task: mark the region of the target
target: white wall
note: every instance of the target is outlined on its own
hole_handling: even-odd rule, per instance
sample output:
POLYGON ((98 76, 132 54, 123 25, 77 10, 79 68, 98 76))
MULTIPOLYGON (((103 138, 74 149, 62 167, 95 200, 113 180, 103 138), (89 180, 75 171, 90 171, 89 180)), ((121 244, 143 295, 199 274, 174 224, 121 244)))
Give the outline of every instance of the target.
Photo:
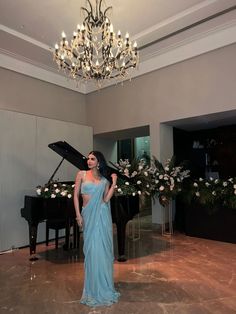
MULTIPOLYGON (((24 195, 35 195, 35 189, 37 185, 46 183, 62 158, 49 148, 47 144, 61 140, 67 142, 80 152, 85 155, 93 148, 92 129, 93 128, 76 124, 24 114, 8 111, 0 110, 0 211, 0 251, 5 250, 13 246, 17 247, 29 244, 28 235, 28 226, 26 221, 20 216, 20 210, 24 204, 24 195)), ((62 181, 69 180, 74 180, 78 169, 66 161, 64 161, 55 177, 62 181)), ((45 240, 45 225, 40 223, 38 235, 38 241, 45 240)))
POLYGON ((24 113, 70 122, 79 123, 77 124, 87 125, 87 117, 85 99, 85 95, 57 86, 53 84, 38 80, 28 76, 4 69, 0 67, 0 109, 24 113))
MULTIPOLYGON (((235 60, 236 52, 236 44, 233 44, 178 63, 147 74, 124 83, 124 85, 113 86, 102 90, 98 93, 91 93, 86 98, 88 118, 88 123, 93 126, 95 135, 133 128, 135 128, 145 125, 149 125, 150 133, 150 141, 151 155, 155 155, 159 159, 163 161, 171 156, 173 152, 171 133, 172 131, 166 127, 164 123, 169 121, 215 113, 228 111, 236 109, 236 64, 235 60)), ((160 210, 153 208, 153 222, 159 222, 160 218, 160 210)))
POLYGON ((139 127, 145 125, 155 126, 168 121, 236 109, 236 78, 235 80, 236 66, 235 58, 236 52, 236 43, 196 57, 149 73, 126 82, 122 86, 118 85, 101 90, 99 93, 95 92, 87 95, 86 100, 88 124, 93 126, 95 135, 120 130, 139 127))
POLYGON ((94 139, 94 150, 96 150, 101 151, 104 155, 109 166, 109 161, 116 163, 117 161, 117 141, 115 140, 110 139, 106 138, 100 138, 95 136, 94 139))

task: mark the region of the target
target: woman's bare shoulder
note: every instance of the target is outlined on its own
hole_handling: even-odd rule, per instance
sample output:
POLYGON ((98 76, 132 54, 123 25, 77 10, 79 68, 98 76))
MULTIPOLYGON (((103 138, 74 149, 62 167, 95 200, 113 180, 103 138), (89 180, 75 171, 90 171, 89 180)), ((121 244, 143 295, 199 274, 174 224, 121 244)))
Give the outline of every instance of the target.
POLYGON ((77 172, 76 179, 76 180, 80 180, 84 178, 86 175, 86 170, 80 170, 77 172))

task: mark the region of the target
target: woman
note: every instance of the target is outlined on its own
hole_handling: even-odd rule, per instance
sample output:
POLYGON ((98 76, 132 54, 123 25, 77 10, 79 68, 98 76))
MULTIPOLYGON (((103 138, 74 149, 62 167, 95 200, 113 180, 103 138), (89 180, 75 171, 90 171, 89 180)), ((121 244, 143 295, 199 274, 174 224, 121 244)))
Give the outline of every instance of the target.
POLYGON ((74 193, 74 204, 76 212, 76 218, 79 226, 83 228, 84 247, 83 248, 85 259, 84 268, 85 266, 85 277, 83 293, 80 303, 90 306, 95 306, 110 305, 118 301, 119 293, 114 289, 113 276, 113 263, 114 259, 113 252, 113 240, 112 223, 110 207, 110 200, 113 194, 117 179, 116 174, 111 174, 112 184, 105 178, 107 170, 107 165, 103 154, 97 151, 92 151, 87 158, 88 171, 79 171, 76 177, 74 193), (79 203, 79 195, 82 194, 83 202, 82 212, 80 212, 79 203))

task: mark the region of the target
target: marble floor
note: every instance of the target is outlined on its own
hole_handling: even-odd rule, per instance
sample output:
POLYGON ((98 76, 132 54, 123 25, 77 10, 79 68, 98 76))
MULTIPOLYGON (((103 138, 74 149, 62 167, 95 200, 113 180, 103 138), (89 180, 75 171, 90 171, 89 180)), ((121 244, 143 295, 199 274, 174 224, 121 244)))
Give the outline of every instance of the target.
POLYGON ((47 247, 43 244, 37 246, 39 261, 29 262, 29 248, 19 249, 9 253, 0 255, 0 313, 9 313, 26 314, 30 313, 41 314, 47 313, 56 314, 142 314, 175 313, 180 314, 227 313, 225 314, 236 313, 236 245, 232 244, 196 238, 192 238, 176 232, 173 236, 161 236, 160 231, 145 219, 141 224, 141 239, 136 241, 128 240, 126 245, 128 261, 124 263, 115 262, 115 281, 117 289, 121 292, 120 302, 110 307, 90 308, 79 303, 83 282, 83 256, 80 250, 63 251, 62 246, 56 251, 53 242, 47 247))

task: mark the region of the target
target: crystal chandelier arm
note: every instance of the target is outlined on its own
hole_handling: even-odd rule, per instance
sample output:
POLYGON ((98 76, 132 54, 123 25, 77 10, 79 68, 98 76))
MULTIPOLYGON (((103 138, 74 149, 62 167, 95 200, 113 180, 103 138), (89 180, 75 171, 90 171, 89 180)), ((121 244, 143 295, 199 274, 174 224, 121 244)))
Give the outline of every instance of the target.
MULTIPOLYGON (((104 13, 104 17, 108 18, 107 17, 106 14, 108 10, 112 9, 112 6, 109 6, 109 7, 105 9, 104 13)), ((108 19, 109 21, 109 18, 108 19)))
MULTIPOLYGON (((91 4, 90 0, 87 0, 88 3, 90 7, 90 11, 86 8, 85 7, 81 7, 81 10, 85 11, 87 14, 87 19, 89 16, 93 17, 93 8, 91 4)), ((97 0, 96 1, 97 3, 97 0)))
POLYGON ((86 12, 88 16, 87 17, 91 14, 90 13, 87 8, 83 7, 81 7, 81 11, 85 11, 86 12))

